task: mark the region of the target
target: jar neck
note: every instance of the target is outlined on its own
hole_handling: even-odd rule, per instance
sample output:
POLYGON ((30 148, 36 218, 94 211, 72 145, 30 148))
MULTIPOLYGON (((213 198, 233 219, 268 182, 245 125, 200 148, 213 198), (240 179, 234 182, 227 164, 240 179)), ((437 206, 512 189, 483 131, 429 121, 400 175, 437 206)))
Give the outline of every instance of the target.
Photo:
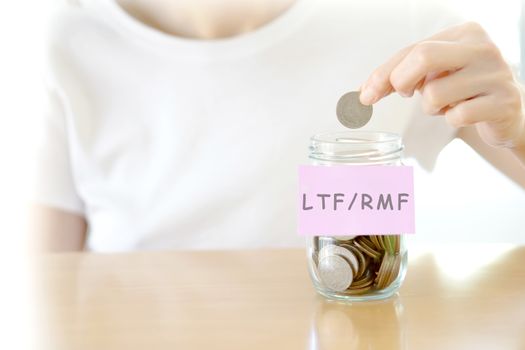
POLYGON ((375 165, 390 164, 400 164, 404 147, 400 136, 394 133, 359 131, 343 131, 345 132, 326 133, 314 135, 311 139, 309 159, 318 164, 330 164, 334 163, 345 164, 375 165))

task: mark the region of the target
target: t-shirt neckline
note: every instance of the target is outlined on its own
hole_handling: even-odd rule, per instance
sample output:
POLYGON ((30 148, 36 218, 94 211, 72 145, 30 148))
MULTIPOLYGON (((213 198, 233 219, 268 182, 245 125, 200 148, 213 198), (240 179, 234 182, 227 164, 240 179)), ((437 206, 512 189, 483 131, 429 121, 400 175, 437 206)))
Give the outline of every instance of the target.
POLYGON ((93 0, 85 2, 87 6, 95 6, 97 10, 101 10, 104 17, 127 35, 158 50, 175 53, 177 57, 187 57, 200 60, 209 60, 249 55, 275 43, 280 39, 294 31, 312 9, 314 0, 297 0, 283 13, 276 18, 254 30, 231 37, 214 39, 195 39, 176 36, 161 31, 143 23, 129 14, 114 0, 93 0))

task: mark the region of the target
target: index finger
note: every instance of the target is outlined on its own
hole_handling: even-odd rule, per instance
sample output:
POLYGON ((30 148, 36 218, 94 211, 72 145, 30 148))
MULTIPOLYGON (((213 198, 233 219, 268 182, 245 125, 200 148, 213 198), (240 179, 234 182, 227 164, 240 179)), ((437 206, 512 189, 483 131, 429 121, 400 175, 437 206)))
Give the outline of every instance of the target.
POLYGON ((394 91, 394 89, 390 82, 390 74, 412 49, 415 44, 413 44, 399 51, 386 62, 374 70, 367 80, 361 87, 360 102, 366 105, 370 105, 376 102, 380 99, 388 95, 394 91))
POLYGON ((366 105, 370 105, 387 96, 395 90, 390 81, 390 76, 392 72, 404 59, 412 50, 416 45, 424 41, 457 41, 460 37, 460 33, 466 30, 470 27, 475 27, 476 31, 479 25, 472 23, 468 23, 448 28, 429 37, 407 47, 406 47, 399 51, 384 63, 374 70, 365 83, 361 87, 360 102, 366 105))

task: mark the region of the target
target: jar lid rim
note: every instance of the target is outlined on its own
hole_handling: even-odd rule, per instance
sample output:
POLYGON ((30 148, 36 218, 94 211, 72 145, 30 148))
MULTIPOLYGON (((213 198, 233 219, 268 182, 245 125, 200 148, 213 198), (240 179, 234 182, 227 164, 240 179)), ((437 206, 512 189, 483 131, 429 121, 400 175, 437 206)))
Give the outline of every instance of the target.
POLYGON ((378 144, 396 142, 401 142, 401 135, 391 132, 377 131, 345 130, 347 131, 331 132, 326 132, 315 134, 310 138, 312 142, 336 144, 353 143, 359 143, 360 145, 371 144, 378 144))

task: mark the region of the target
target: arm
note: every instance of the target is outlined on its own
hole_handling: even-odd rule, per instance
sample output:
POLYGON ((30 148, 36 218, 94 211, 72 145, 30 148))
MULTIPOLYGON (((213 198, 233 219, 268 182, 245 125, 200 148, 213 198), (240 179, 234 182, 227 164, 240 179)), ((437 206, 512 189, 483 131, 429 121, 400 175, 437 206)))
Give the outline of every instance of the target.
POLYGON ((54 84, 45 87, 48 105, 43 115, 43 119, 36 125, 39 132, 37 147, 35 154, 35 166, 34 177, 30 195, 31 201, 27 209, 28 215, 28 228, 31 247, 40 252, 78 251, 83 250, 87 232, 87 224, 83 201, 78 194, 73 175, 72 157, 68 135, 65 108, 58 88, 54 84))
POLYGON ((34 237, 35 250, 39 252, 51 252, 80 251, 84 249, 87 232, 87 222, 83 216, 44 205, 32 205, 30 216, 30 237, 34 237))
POLYGON ((501 171, 505 175, 520 186, 525 189, 525 172, 523 164, 525 164, 524 149, 510 152, 506 149, 497 148, 490 146, 483 141, 474 127, 467 127, 459 129, 458 136, 461 139, 472 148, 481 156, 493 166, 501 171), (521 162, 516 162, 516 158, 520 159, 521 156, 521 162))
MULTIPOLYGON (((518 135, 516 144, 508 149, 491 147, 482 139, 479 133, 475 129, 473 126, 461 128, 458 133, 458 137, 475 150, 481 156, 513 181, 525 189, 525 126, 518 128, 523 131, 518 135)), ((521 100, 525 101, 525 89, 522 84, 517 84, 521 95, 521 100)), ((522 106, 523 109, 523 101, 522 106)))
POLYGON ((524 92, 519 83, 515 80, 511 70, 504 60, 499 50, 491 40, 481 26, 475 23, 468 23, 449 28, 429 38, 403 49, 374 71, 367 81, 361 86, 361 103, 372 104, 393 92, 397 92, 404 97, 411 97, 418 90, 423 98, 423 108, 428 115, 443 116, 450 125, 461 129, 459 135, 479 153, 515 181, 523 185, 525 177, 525 131, 524 92), (477 131, 478 136, 474 137, 472 130, 473 125, 477 131))
MULTIPOLYGON (((522 121, 522 129, 521 127, 522 132, 519 138, 520 142, 514 147, 511 150, 516 158, 520 161, 525 170, 525 117, 524 117, 522 121)), ((521 97, 521 115, 525 116, 525 86, 521 84, 518 84, 521 97)), ((525 174, 522 173, 523 176, 521 178, 522 182, 521 183, 525 182, 525 174)))

